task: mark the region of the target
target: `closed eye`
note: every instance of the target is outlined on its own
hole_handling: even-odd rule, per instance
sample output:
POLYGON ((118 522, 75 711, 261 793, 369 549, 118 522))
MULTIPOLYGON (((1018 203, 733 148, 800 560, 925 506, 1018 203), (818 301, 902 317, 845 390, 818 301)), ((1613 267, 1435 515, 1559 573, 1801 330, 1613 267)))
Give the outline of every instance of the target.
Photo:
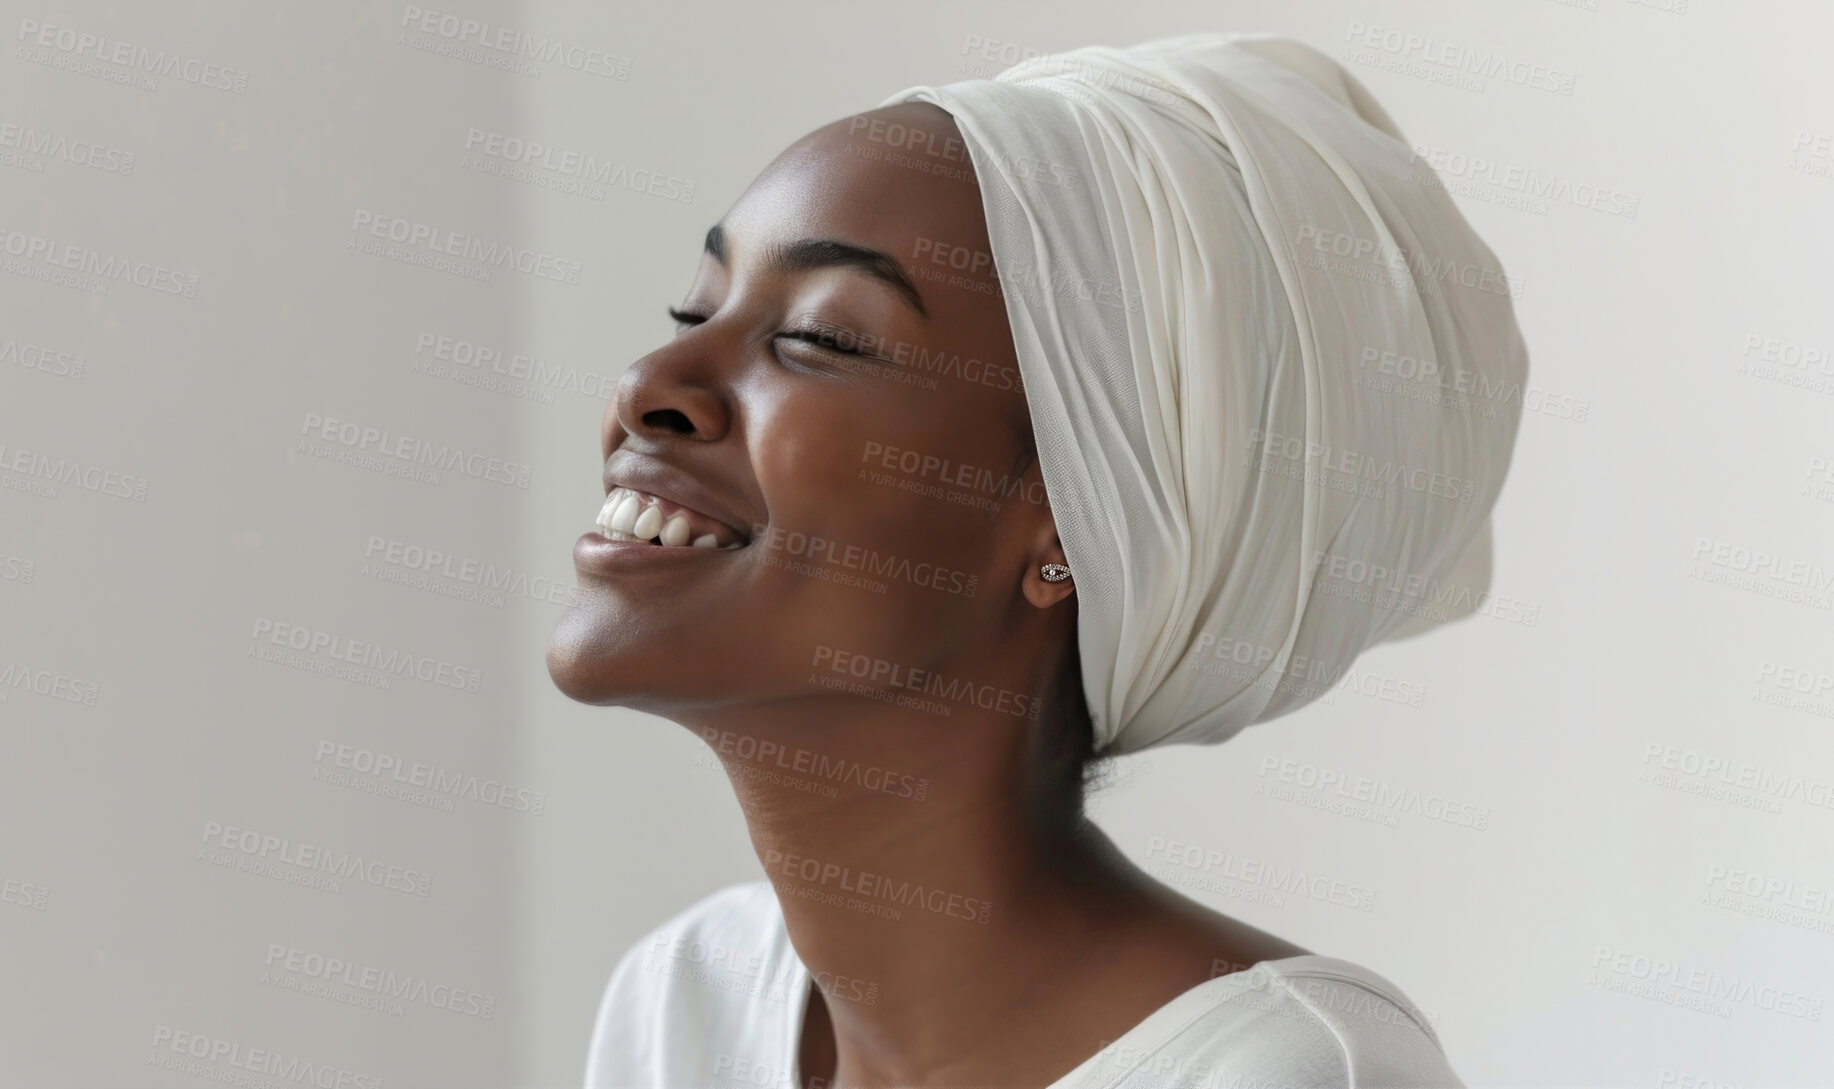
POLYGON ((678 329, 700 324, 708 320, 706 316, 678 310, 672 307, 668 307, 667 312, 670 318, 677 323, 678 329))
MULTIPOLYGON (((878 355, 862 350, 860 336, 842 327, 823 325, 787 330, 777 335, 784 338, 802 341, 839 354, 878 359, 878 355)), ((706 322, 709 318, 705 315, 688 312, 668 306, 667 311, 669 317, 676 322, 678 332, 706 322)))
POLYGON ((780 335, 787 338, 805 341, 841 354, 854 355, 864 355, 859 346, 858 338, 850 333, 829 328, 805 328, 786 331, 780 335))
MULTIPOLYGON (((874 352, 868 352, 862 348, 862 337, 840 326, 818 323, 808 328, 789 328, 777 336, 817 347, 840 356, 856 356, 856 358, 888 360, 874 352)), ((709 320, 704 314, 694 314, 668 306, 669 319, 674 319, 676 334, 709 320)))

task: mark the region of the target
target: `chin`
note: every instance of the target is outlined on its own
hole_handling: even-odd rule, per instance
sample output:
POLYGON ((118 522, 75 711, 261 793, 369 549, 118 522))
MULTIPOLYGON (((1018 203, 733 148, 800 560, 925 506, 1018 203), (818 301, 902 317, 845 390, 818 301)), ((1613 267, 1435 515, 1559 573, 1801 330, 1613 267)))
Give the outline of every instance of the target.
POLYGON ((642 668, 629 651, 629 641, 594 620, 592 614, 576 607, 568 611, 557 624, 548 642, 546 660, 549 676, 557 688, 570 699, 590 705, 607 706, 633 704, 642 700, 642 668))
POLYGON ((686 701, 658 691, 658 682, 673 680, 677 686, 691 679, 677 676, 684 658, 682 649, 671 649, 667 641, 643 638, 634 628, 603 624, 602 619, 576 608, 563 616, 552 633, 545 653, 549 677, 562 694, 575 701, 594 706, 619 706, 668 717, 686 701))

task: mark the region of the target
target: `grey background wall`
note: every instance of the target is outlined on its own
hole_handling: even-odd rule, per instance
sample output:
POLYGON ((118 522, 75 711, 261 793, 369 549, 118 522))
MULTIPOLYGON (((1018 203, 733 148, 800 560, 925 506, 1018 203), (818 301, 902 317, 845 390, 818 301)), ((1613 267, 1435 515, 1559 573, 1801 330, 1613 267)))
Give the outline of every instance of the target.
POLYGON ((710 890, 760 875, 726 782, 687 732, 645 715, 573 705, 550 687, 541 653, 573 583, 569 548, 598 510, 597 420, 620 371, 665 336, 704 232, 784 143, 907 86, 983 76, 1033 53, 1209 28, 1281 30, 1327 49, 1370 85, 1517 279, 1533 370, 1517 458, 1494 523, 1492 592, 1469 618, 1370 652, 1330 699, 1215 748, 1150 752, 1123 763, 1094 809, 1120 844, 1189 895, 1312 948, 1376 967, 1433 1015, 1454 1064, 1472 1085, 1805 1086, 1824 1082, 1834 1051, 1834 332, 1827 308, 1834 233, 1834 18, 1822 5, 1686 0, 1514 0, 1508 3, 671 3, 22 4, 0 2, 0 981, 0 1083, 35 1086, 180 1086, 307 1065, 387 1088, 578 1084, 598 993, 615 958, 646 930, 710 890), (1293 892, 1248 876, 1265 871, 1325 878, 1293 892), (1305 890, 1356 887, 1353 907, 1305 890))

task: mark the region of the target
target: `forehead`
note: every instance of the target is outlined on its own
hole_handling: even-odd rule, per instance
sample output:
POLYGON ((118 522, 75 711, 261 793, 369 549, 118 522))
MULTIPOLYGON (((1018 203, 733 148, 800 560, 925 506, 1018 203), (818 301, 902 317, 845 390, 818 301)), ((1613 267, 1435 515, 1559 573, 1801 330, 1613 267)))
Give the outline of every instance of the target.
POLYGON ((951 116, 939 108, 924 103, 906 103, 844 118, 812 132, 790 146, 760 174, 723 220, 727 237, 741 262, 761 244, 822 236, 882 250, 907 267, 944 247, 965 247, 982 254, 989 248, 979 192, 965 146, 951 116))

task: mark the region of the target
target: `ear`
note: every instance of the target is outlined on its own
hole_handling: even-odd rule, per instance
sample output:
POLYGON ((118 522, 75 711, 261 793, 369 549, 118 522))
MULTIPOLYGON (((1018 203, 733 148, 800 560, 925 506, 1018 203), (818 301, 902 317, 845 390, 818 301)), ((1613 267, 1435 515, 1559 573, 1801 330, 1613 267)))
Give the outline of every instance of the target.
POLYGON ((1035 547, 1029 550, 1030 559, 1022 577, 1022 590, 1030 603, 1039 608, 1049 608, 1069 597, 1074 591, 1074 571, 1071 578, 1056 582, 1045 581, 1041 572, 1044 565, 1054 563, 1068 565, 1053 521, 1047 520, 1043 526, 1035 547))

